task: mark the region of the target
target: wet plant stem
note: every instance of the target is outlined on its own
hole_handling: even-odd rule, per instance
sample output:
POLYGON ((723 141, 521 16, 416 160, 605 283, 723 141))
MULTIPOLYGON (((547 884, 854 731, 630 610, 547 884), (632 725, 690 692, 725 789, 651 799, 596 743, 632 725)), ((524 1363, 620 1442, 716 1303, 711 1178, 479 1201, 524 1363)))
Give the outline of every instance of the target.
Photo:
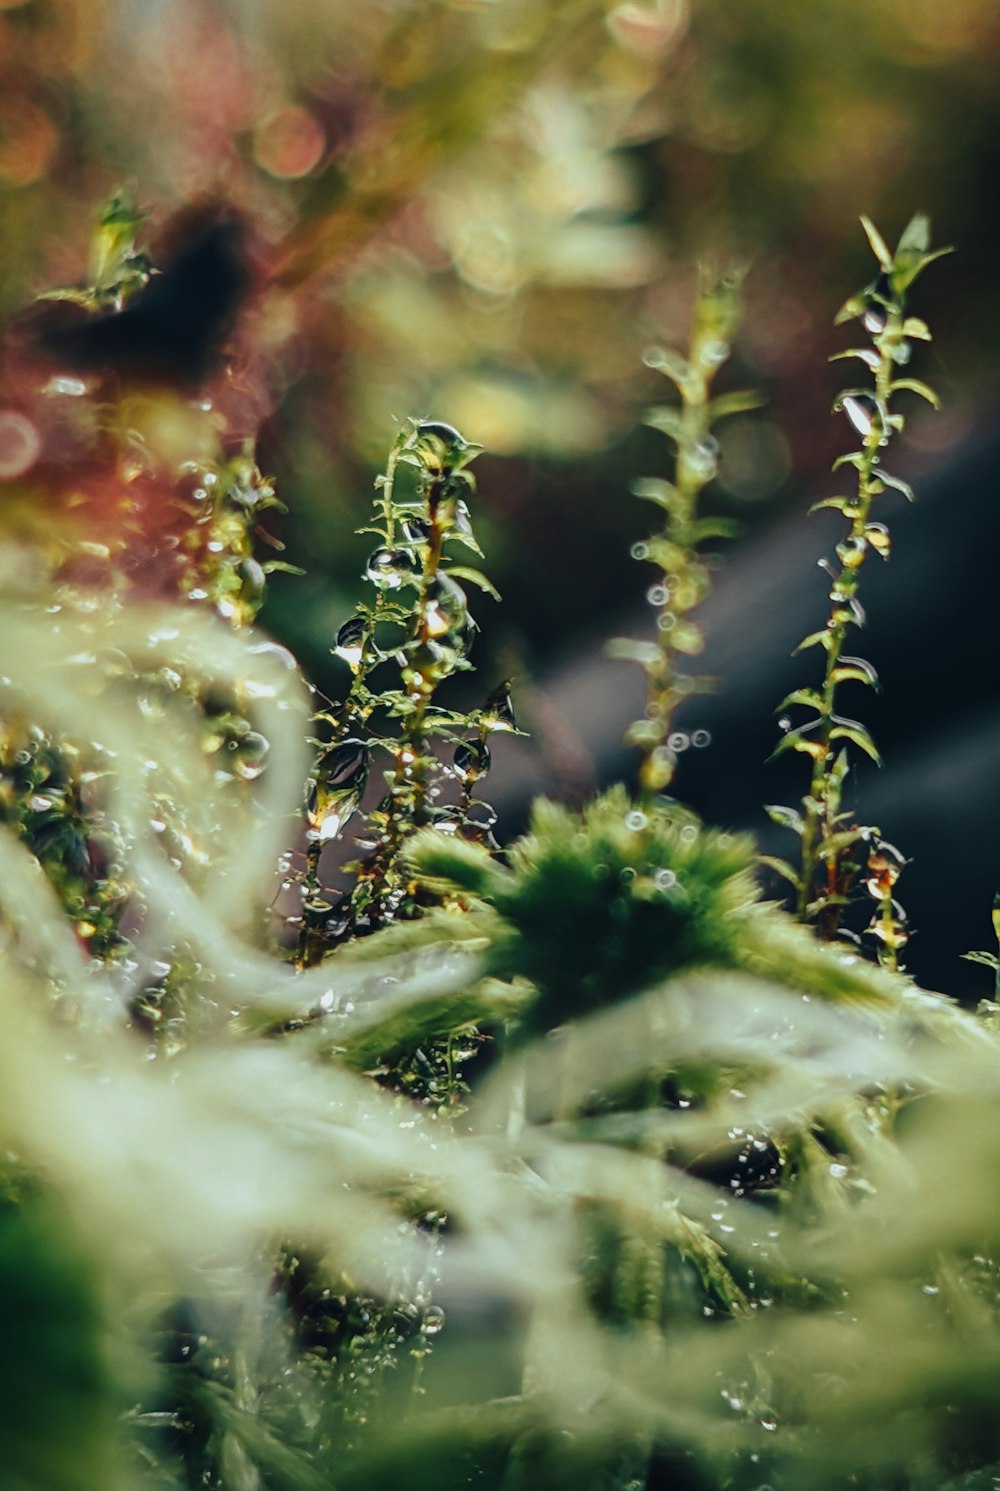
MULTIPOLYGON (((376 590, 374 603, 368 612, 359 644, 359 652, 352 666, 352 682, 342 705, 332 713, 323 710, 314 717, 330 726, 330 738, 325 743, 314 769, 314 780, 322 782, 326 762, 332 759, 338 747, 350 736, 363 733, 378 701, 367 684, 368 675, 384 660, 375 640, 377 628, 392 608, 385 591, 376 590)), ((383 527, 381 534, 387 550, 392 550, 396 539, 395 480, 400 454, 398 445, 390 451, 384 475, 379 478, 375 506, 383 527)), ((324 846, 322 838, 307 843, 306 865, 301 878, 303 904, 307 905, 321 895, 320 863, 324 846)), ((300 971, 317 961, 318 945, 313 935, 308 915, 304 913, 301 919, 294 962, 300 971)))
POLYGON ((891 889, 883 897, 880 905, 882 933, 882 947, 880 951, 880 963, 894 972, 898 971, 898 959, 895 941, 896 926, 891 889))
POLYGON ((712 690, 715 681, 685 673, 679 665, 682 658, 702 653, 705 636, 690 616, 711 590, 710 570, 697 548, 707 538, 732 536, 733 523, 698 514, 700 495, 717 473, 719 447, 711 429, 721 417, 755 407, 760 401, 754 393, 738 392, 712 398, 712 382, 729 355, 731 338, 741 319, 740 274, 732 271, 716 279, 703 278, 696 301, 690 346, 686 357, 671 349, 653 348, 646 353, 646 364, 664 373, 676 387, 681 403, 654 407, 646 412, 645 422, 672 438, 676 448, 674 480, 643 479, 633 487, 635 494, 663 509, 662 529, 632 548, 634 557, 655 564, 661 576, 646 593, 656 612, 656 642, 615 641, 609 649, 612 655, 639 663, 646 675, 646 716, 631 725, 625 738, 640 750, 638 773, 640 803, 648 809, 671 782, 676 768, 675 713, 685 698, 712 690))
POLYGON ((671 780, 674 762, 665 758, 677 707, 685 695, 684 676, 678 669, 678 650, 670 635, 700 601, 706 589, 707 574, 690 547, 690 530, 695 518, 699 496, 706 482, 704 458, 699 462, 695 453, 712 449, 708 409, 710 380, 698 366, 697 331, 693 342, 690 372, 681 387, 682 402, 674 485, 674 502, 661 535, 671 554, 687 549, 688 575, 664 571, 662 585, 663 599, 656 609, 658 658, 647 672, 647 718, 655 727, 643 744, 639 770, 640 801, 646 808, 671 780))
POLYGON ((865 614, 857 598, 861 570, 871 549, 886 560, 890 552, 890 534, 884 523, 871 521, 873 500, 890 489, 913 501, 909 484, 885 470, 880 453, 905 426, 905 416, 891 407, 895 394, 906 391, 939 408, 936 392, 917 378, 896 375, 910 362, 913 341, 930 341, 931 334, 923 320, 905 314, 907 291, 919 274, 948 249, 931 250, 928 218, 918 213, 908 224, 892 252, 871 220, 860 220, 879 266, 875 279, 841 308, 835 324, 860 320, 871 345, 849 347, 835 357, 862 361, 872 377, 867 386, 844 389, 833 407, 844 412, 860 438, 860 447, 838 458, 833 469, 851 465, 856 471, 856 492, 827 498, 815 506, 841 512, 850 529, 835 549, 837 564, 825 559, 819 561, 831 579, 829 615, 823 627, 804 638, 795 652, 821 646, 826 656, 821 686, 793 689, 777 707, 804 706, 813 716, 795 727, 782 719, 783 736, 773 756, 793 751, 810 756, 809 792, 802 799, 803 812, 776 804, 765 807, 772 820, 795 831, 801 841, 799 866, 765 855, 760 860, 795 886, 795 910, 800 922, 815 922, 818 935, 828 941, 838 936, 857 876, 867 862, 866 889, 878 905, 866 931, 880 941, 880 962, 898 969, 897 951, 908 941, 905 916, 891 894, 905 861, 874 827, 860 825, 840 804, 849 763, 847 748, 853 746, 881 766, 880 756, 865 724, 838 714, 839 686, 850 681, 878 689, 876 670, 864 658, 846 656, 843 650, 849 626, 864 627, 865 614))
MULTIPOLYGON (((858 624, 857 599, 861 571, 870 548, 867 533, 874 497, 884 489, 878 479, 880 453, 891 433, 877 413, 864 436, 858 465, 856 494, 846 509, 852 525, 846 540, 836 547, 840 566, 830 591, 831 606, 823 642, 826 659, 820 702, 820 725, 814 740, 813 764, 809 791, 804 803, 800 880, 795 911, 802 922, 808 920, 814 882, 821 856, 825 867, 825 898, 817 929, 826 940, 835 937, 843 915, 843 888, 840 883, 839 856, 835 849, 822 854, 820 846, 833 840, 840 803, 839 785, 834 782, 832 769, 837 752, 837 691, 842 678, 843 650, 849 625, 858 624)), ((892 350, 902 339, 902 312, 892 307, 878 345, 879 358, 873 383, 876 409, 887 410, 894 366, 892 350)))
MULTIPOLYGON (((383 912, 388 883, 396 866, 403 840, 426 822, 429 761, 425 724, 426 715, 439 680, 437 669, 432 666, 411 666, 404 671, 404 682, 413 708, 402 723, 399 741, 395 751, 395 770, 389 787, 390 807, 389 821, 373 872, 372 905, 383 912)), ((414 614, 411 640, 420 656, 431 657, 434 639, 430 618, 432 592, 440 569, 445 535, 447 531, 441 499, 447 475, 443 472, 430 478, 426 492, 428 527, 419 596, 414 614)))

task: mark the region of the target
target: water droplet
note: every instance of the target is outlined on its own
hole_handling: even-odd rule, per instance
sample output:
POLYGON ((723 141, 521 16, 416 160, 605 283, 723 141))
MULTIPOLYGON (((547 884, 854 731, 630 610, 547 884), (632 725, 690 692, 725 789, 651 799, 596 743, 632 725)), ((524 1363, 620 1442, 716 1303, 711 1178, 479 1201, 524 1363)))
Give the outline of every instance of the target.
POLYGON ((866 293, 862 324, 871 336, 879 336, 885 329, 888 322, 888 310, 885 302, 893 300, 891 282, 885 271, 882 270, 866 293))
POLYGON ((730 347, 725 341, 719 338, 714 338, 705 342, 701 348, 700 359, 703 365, 712 368, 716 368, 722 365, 728 357, 730 352, 730 347))
POLYGON ((693 732, 691 736, 691 743, 694 747, 699 749, 707 747, 711 742, 712 737, 709 731, 705 729, 698 729, 693 732))
POLYGON ((839 407, 848 417, 855 430, 863 437, 868 436, 877 425, 881 428, 881 418, 878 406, 874 398, 867 394, 845 395, 839 402, 839 407))
POLYGON ((664 612, 658 618, 657 623, 658 627, 661 631, 668 632, 676 626, 677 619, 673 612, 664 612))
POLYGON ((484 741, 475 740, 461 743, 455 748, 453 759, 455 773, 462 782, 473 782, 488 772, 491 760, 489 749, 484 741))
POLYGON ((448 471, 459 465, 468 454, 471 448, 459 431, 449 424, 437 421, 421 421, 414 427, 412 439, 414 447, 422 457, 426 468, 433 471, 448 471))
POLYGON ((662 892, 667 892, 673 889, 677 886, 678 882, 677 876, 673 870, 666 868, 662 868, 657 870, 654 876, 654 881, 656 888, 662 892))
POLYGON ((637 831, 646 827, 648 820, 646 814, 639 810, 633 810, 626 815, 625 822, 627 828, 633 831, 637 831))
POLYGON ((339 656, 356 672, 360 664, 369 630, 368 622, 362 616, 354 616, 344 623, 336 633, 334 652, 339 656))
POLYGON ((504 682, 488 696, 482 708, 481 719, 484 726, 491 731, 513 731, 517 729, 510 693, 511 686, 509 682, 504 682))
POLYGON ((355 739, 348 739, 326 752, 317 763, 307 805, 307 816, 314 840, 323 842, 337 837, 358 807, 367 779, 369 763, 369 748, 365 742, 355 739))
POLYGON ((867 892, 877 899, 882 899, 889 894, 899 878, 906 862, 898 849, 884 840, 877 840, 875 847, 869 856, 866 867, 869 872, 869 877, 866 881, 867 892))
POLYGON ((426 543, 429 531, 429 525, 424 518, 414 515, 403 519, 400 524, 400 529, 404 539, 411 544, 426 543))
POLYGON ((885 330, 888 320, 886 308, 872 301, 866 308, 862 318, 862 323, 870 335, 878 336, 885 330))
POLYGON ((692 447, 683 451, 682 456, 688 467, 696 476, 706 481, 715 475, 718 468, 719 458, 719 443, 713 436, 705 436, 692 447))
POLYGON ((690 738, 685 732, 678 731, 672 733, 668 738, 667 743, 669 748, 674 752, 679 754, 687 749, 691 743, 690 738))
POLYGON ((679 832, 679 840, 686 845, 694 843, 698 836, 698 828, 693 824, 686 824, 679 832))
POLYGON ((845 569, 856 569, 863 563, 866 552, 866 542, 863 537, 851 535, 836 546, 836 555, 845 569))
POLYGON ((646 593, 646 598, 649 603, 654 606, 661 606, 667 603, 670 597, 670 593, 667 587, 661 584, 655 584, 648 589, 646 593))
POLYGON ((648 759, 646 770, 647 784, 655 791, 660 791, 666 788, 671 782, 676 766, 676 758, 666 745, 659 745, 653 749, 648 759))
POLYGON ((847 1176, 848 1172, 847 1166, 841 1163, 836 1162, 830 1164, 828 1168, 830 1176, 835 1179, 842 1179, 847 1176))
POLYGON ((432 1305, 426 1310, 423 1326, 423 1333, 427 1336, 434 1336, 440 1333, 446 1322, 445 1311, 439 1306, 432 1305))
MULTIPOLYGON (((874 918, 866 930, 881 941, 889 949, 895 951, 902 949, 909 942, 909 931, 899 922, 893 922, 888 925, 879 918, 874 918)), ((894 909, 897 903, 893 902, 894 909)))
POLYGON ((72 397, 79 397, 87 394, 87 384, 80 378, 56 375, 52 377, 42 390, 46 395, 60 395, 72 397))
POLYGON ((631 547, 630 552, 632 557, 637 560, 643 560, 647 558, 649 554, 649 547, 647 543, 642 541, 634 543, 631 547))
POLYGON ((686 361, 682 355, 675 350, 653 345, 645 349, 642 355, 642 360, 645 366, 652 369, 669 373, 675 379, 682 380, 688 376, 690 370, 686 361))
POLYGON ((243 780, 252 781, 260 777, 266 769, 270 748, 268 740, 258 732, 249 730, 236 744, 236 755, 234 763, 234 770, 243 780))
POLYGON ((333 904, 321 896, 317 895, 304 900, 302 909, 313 922, 325 917, 333 910, 333 904))
POLYGON ((891 549, 891 540, 889 530, 885 524, 878 522, 873 522, 865 526, 865 536, 869 544, 881 558, 885 559, 889 557, 891 549))
MULTIPOLYGON (((778 1421, 772 1414, 768 1413, 761 1416, 759 1421, 761 1428, 768 1432, 774 1432, 778 1426, 778 1421)), ((761 1491, 760 1487, 757 1491, 761 1491)))
POLYGON ((402 548, 392 549, 380 548, 371 555, 367 563, 364 577, 381 589, 394 590, 413 582, 418 568, 412 552, 402 548))
POLYGON ((939 1295, 940 1291, 938 1286, 930 1285, 922 1286, 922 1291, 925 1295, 932 1296, 939 1295))
POLYGON ((470 537, 473 532, 469 508, 466 501, 459 499, 454 505, 452 520, 454 529, 458 532, 470 537))
POLYGON ((424 620, 427 633, 431 638, 440 639, 461 628, 465 623, 467 616, 467 597, 463 589, 446 574, 439 573, 427 586, 424 620))

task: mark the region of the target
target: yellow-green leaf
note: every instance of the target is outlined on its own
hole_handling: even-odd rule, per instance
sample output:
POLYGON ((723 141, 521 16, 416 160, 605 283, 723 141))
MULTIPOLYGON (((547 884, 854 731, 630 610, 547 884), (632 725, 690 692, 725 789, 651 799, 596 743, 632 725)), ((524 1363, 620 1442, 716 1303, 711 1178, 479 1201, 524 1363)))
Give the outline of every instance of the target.
POLYGON ((759 855, 758 863, 774 871, 780 876, 790 882, 794 888, 798 890, 801 884, 800 877, 788 862, 778 857, 767 855, 759 855))
MULTIPOLYGON (((862 215, 860 221, 873 251, 882 269, 888 271, 893 267, 893 257, 880 233, 868 216, 862 215)), ((902 239, 899 247, 903 247, 902 239)), ((909 227, 913 226, 914 219, 909 227)))

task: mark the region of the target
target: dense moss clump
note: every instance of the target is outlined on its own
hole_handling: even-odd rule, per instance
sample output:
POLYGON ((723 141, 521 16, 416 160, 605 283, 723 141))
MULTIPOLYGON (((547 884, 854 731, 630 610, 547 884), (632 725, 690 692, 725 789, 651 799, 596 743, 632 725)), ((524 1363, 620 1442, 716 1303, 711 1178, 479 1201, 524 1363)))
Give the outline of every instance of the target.
POLYGON ((752 845, 748 839, 702 829, 692 815, 677 805, 636 808, 621 787, 597 799, 580 815, 547 800, 535 804, 529 833, 512 848, 506 869, 474 846, 429 834, 419 839, 412 856, 422 871, 488 903, 496 915, 488 970, 499 978, 525 977, 538 995, 524 1021, 529 1030, 545 1030, 623 998, 667 976, 697 966, 734 967, 739 963, 740 925, 758 896, 751 873, 752 845))
MULTIPOLYGON (((520 1017, 523 1035, 539 1034, 696 968, 747 972, 835 1000, 920 1003, 925 999, 902 979, 894 980, 844 947, 819 942, 778 906, 764 901, 753 873, 754 845, 749 837, 706 828, 680 804, 662 801, 640 808, 617 786, 578 813, 544 799, 534 806, 530 831, 511 848, 507 867, 476 846, 433 831, 418 836, 410 860, 434 886, 477 899, 486 910, 450 930, 489 938, 486 968, 495 978, 527 980, 535 992, 520 1017)), ((423 935, 441 937, 449 924, 436 919, 423 935)))

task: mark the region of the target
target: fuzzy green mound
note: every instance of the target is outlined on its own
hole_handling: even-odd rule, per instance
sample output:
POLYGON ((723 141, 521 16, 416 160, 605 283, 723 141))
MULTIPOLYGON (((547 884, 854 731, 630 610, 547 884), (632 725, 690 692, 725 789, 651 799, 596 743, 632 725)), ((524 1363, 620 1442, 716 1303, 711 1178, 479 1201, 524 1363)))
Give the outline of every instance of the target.
MULTIPOLYGON (((488 937, 487 972, 500 979, 528 979, 536 994, 522 1021, 525 1034, 536 1034, 620 1001, 669 977, 702 968, 751 973, 831 1000, 913 1004, 914 1009, 946 1007, 900 978, 869 965, 842 945, 823 945, 777 906, 763 902, 753 874, 754 844, 750 838, 704 828, 690 812, 669 801, 647 808, 636 807, 622 788, 614 788, 578 814, 548 801, 536 803, 529 833, 514 845, 505 868, 478 847, 439 833, 422 834, 412 846, 411 861, 435 888, 477 899, 489 912, 471 919, 469 930, 488 937)), ((441 919, 431 919, 437 937, 444 929, 441 919)))

